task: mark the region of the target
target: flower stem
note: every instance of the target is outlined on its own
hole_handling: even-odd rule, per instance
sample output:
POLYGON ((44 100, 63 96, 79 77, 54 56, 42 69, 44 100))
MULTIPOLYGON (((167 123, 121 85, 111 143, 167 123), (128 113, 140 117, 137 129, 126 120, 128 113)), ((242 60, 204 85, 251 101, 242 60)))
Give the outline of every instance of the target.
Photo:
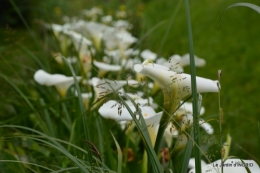
POLYGON ((156 154, 160 153, 159 152, 160 146, 163 136, 165 130, 167 126, 167 124, 169 120, 169 116, 167 112, 165 111, 164 110, 162 117, 160 121, 160 123, 158 131, 156 140, 154 148, 156 154))

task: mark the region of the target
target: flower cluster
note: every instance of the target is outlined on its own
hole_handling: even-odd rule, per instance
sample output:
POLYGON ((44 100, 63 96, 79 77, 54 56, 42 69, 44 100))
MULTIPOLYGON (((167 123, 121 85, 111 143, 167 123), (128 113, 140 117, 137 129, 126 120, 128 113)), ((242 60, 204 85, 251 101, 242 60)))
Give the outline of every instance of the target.
MULTIPOLYGON (((115 93, 122 96, 127 95, 139 106, 146 123, 153 144, 154 144, 163 110, 167 111, 170 116, 175 116, 182 123, 178 128, 175 122, 169 122, 165 132, 165 137, 169 147, 173 137, 178 137, 178 133, 192 126, 193 119, 191 103, 182 103, 184 97, 191 94, 191 82, 190 75, 182 73, 184 66, 189 65, 189 53, 182 56, 175 54, 167 59, 159 56, 155 53, 148 49, 140 50, 134 46, 139 40, 130 33, 132 26, 124 17, 127 15, 112 16, 110 15, 103 16, 104 12, 99 8, 96 7, 82 12, 84 17, 64 18, 65 24, 61 25, 55 24, 45 24, 46 28, 52 31, 60 46, 60 52, 55 52, 55 59, 59 65, 63 66, 66 62, 81 70, 75 81, 72 76, 68 77, 62 74, 50 74, 41 69, 35 73, 34 78, 37 83, 48 86, 55 86, 61 97, 65 99, 68 89, 76 82, 80 82, 84 88, 88 88, 88 92, 82 92, 81 96, 85 104, 85 108, 93 110, 97 108, 100 115, 105 118, 113 119, 121 124, 123 130, 126 126, 127 122, 132 120, 132 117, 123 104, 115 98, 107 101, 106 96, 112 93, 115 93), (160 87, 164 96, 164 104, 156 103, 150 95, 159 90, 160 87), (154 82, 144 82, 145 76, 150 77, 154 82), (181 103, 183 104, 179 109, 176 109, 181 103), (94 93, 89 89, 93 87, 94 93), (94 101, 90 103, 92 96, 94 101), (92 103, 100 103, 94 105, 92 103)), ((217 81, 197 77, 198 92, 218 92, 217 81)), ((208 134, 213 134, 213 129, 205 120, 200 120, 201 127, 205 129, 208 134)), ((205 65, 205 60, 199 57, 195 57, 196 66, 200 67, 205 65)), ((136 106, 131 101, 126 99, 126 102, 134 113, 136 110, 136 106)), ((204 114, 204 107, 200 113, 204 114)), ((76 90, 75 95, 80 97, 76 90)))
MULTIPOLYGON (((102 9, 96 7, 82 12, 83 17, 64 18, 65 24, 61 25, 57 24, 45 24, 46 28, 53 33, 60 46, 60 52, 55 52, 55 59, 58 65, 63 66, 68 63, 77 71, 77 76, 66 76, 63 74, 50 74, 41 69, 37 71, 34 76, 35 81, 40 85, 55 86, 61 98, 65 98, 68 93, 69 88, 73 88, 75 81, 79 83, 83 92, 79 95, 77 90, 71 90, 75 96, 82 98, 86 110, 97 111, 104 119, 112 119, 119 123, 124 131, 128 126, 127 124, 133 120, 133 116, 129 113, 124 104, 119 100, 117 96, 122 96, 127 104, 133 112, 140 111, 144 119, 153 145, 154 146, 160 122, 164 110, 170 116, 170 120, 164 133, 164 137, 168 147, 171 147, 173 138, 184 139, 177 148, 182 149, 185 145, 187 141, 187 137, 183 132, 190 129, 193 123, 193 117, 192 104, 182 100, 191 94, 191 75, 183 73, 183 67, 189 64, 189 53, 182 56, 175 54, 168 58, 160 57, 149 49, 141 50, 137 48, 138 38, 134 37, 130 31, 133 26, 126 20, 127 13, 122 10, 117 12, 115 16, 105 15, 102 9), (159 93, 161 90, 164 101, 160 102, 156 101, 153 96, 159 93)), ((219 82, 200 77, 196 77, 198 93, 211 92, 219 92, 220 86, 219 82)), ((207 121, 200 119, 199 124, 210 136, 214 131, 212 127, 207 121)), ((195 65, 201 67, 206 64, 205 60, 195 56, 195 65)), ((201 106, 200 115, 204 114, 205 108, 201 106)), ((139 114, 135 118, 140 119, 139 114)))

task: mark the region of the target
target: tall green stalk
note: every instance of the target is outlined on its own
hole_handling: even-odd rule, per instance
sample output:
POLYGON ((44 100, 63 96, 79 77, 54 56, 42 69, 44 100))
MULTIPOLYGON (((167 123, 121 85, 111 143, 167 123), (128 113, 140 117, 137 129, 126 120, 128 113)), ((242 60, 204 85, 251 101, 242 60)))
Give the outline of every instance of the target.
MULTIPOLYGON (((79 111, 82 117, 82 119, 84 134, 85 140, 90 141, 90 137, 89 130, 87 127, 87 122, 86 115, 83 102, 82 98, 79 96, 81 96, 81 92, 79 86, 76 76, 75 72, 74 71, 72 66, 68 62, 66 59, 66 58, 63 57, 63 58, 68 66, 73 76, 73 77, 75 84, 75 88, 77 92, 78 96, 79 111)), ((92 151, 91 153, 89 145, 86 145, 86 149, 88 153, 87 161, 90 162, 91 165, 93 160, 92 155, 92 151)))
POLYGON ((189 45, 190 59, 190 63, 191 79, 192 93, 193 113, 193 120, 194 130, 193 128, 194 134, 194 140, 197 145, 196 144, 194 148, 195 154, 195 165, 196 165, 195 169, 197 173, 201 172, 201 154, 199 149, 200 145, 200 134, 199 127, 198 108, 197 94, 196 75, 195 64, 194 55, 193 42, 192 33, 192 29, 190 15, 189 1, 187 0, 185 0, 186 16, 188 32, 189 45))

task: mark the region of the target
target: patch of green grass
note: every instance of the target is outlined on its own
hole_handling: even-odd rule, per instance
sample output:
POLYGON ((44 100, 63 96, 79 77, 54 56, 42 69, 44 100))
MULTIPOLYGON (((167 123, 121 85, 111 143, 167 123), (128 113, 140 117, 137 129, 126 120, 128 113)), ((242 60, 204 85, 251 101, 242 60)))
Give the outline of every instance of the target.
MULTIPOLYGON (((222 75, 221 82, 222 86, 221 95, 221 101, 224 112, 224 120, 223 129, 228 131, 234 128, 238 128, 232 139, 246 148, 248 148, 248 152, 253 153, 259 158, 260 156, 259 139, 256 122, 251 128, 241 126, 253 122, 259 121, 260 110, 258 108, 258 101, 260 96, 259 87, 259 62, 258 57, 260 52, 259 45, 260 37, 259 33, 260 25, 259 26, 260 15, 251 9, 244 7, 240 7, 229 9, 224 15, 218 27, 220 17, 223 11, 230 5, 237 2, 233 0, 225 1, 191 1, 191 16, 193 32, 195 54, 200 57, 204 58, 208 62, 204 68, 197 68, 197 75, 217 79, 217 70, 222 68, 222 75), (249 142, 255 139, 259 140, 256 142, 249 142)), ((184 5, 182 5, 175 19, 170 33, 167 37, 165 44, 162 49, 162 55, 166 58, 173 54, 184 54, 188 52, 188 45, 187 32, 185 24, 185 12, 184 5)), ((146 4, 142 22, 144 30, 144 33, 151 27, 163 20, 170 21, 172 15, 179 1, 152 1, 146 4)), ((156 52, 169 23, 167 21, 145 40, 145 46, 156 52)), ((206 117, 217 117, 218 104, 211 104, 216 102, 216 97, 211 94, 204 97, 203 105, 207 108, 206 113, 206 117)), ((231 149, 234 155, 242 155, 249 158, 251 157, 235 146, 231 149)), ((259 5, 259 1, 256 0, 246 1, 252 3, 259 5)), ((189 68, 185 68, 185 72, 189 73, 189 68)))

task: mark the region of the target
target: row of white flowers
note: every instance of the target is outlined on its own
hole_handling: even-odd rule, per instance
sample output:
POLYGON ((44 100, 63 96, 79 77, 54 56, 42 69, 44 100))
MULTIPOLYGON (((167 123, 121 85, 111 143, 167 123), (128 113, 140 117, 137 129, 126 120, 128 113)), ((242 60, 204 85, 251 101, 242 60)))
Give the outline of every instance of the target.
MULTIPOLYGON (((67 18, 65 25, 51 24, 44 25, 54 33, 55 38, 59 41, 61 53, 55 58, 59 64, 63 65, 64 61, 61 55, 65 56, 66 60, 71 63, 77 64, 83 68, 85 74, 75 77, 83 86, 93 87, 95 93, 88 92, 81 95, 87 109, 95 109, 96 107, 89 106, 90 99, 95 95, 95 102, 100 101, 101 105, 97 107, 100 115, 105 118, 113 119, 121 124, 122 128, 126 128, 126 123, 132 120, 132 117, 124 106, 114 99, 103 103, 102 98, 118 90, 117 94, 126 94, 132 98, 139 105, 148 129, 153 146, 154 145, 160 121, 163 112, 156 112, 158 105, 165 108, 168 112, 170 116, 180 116, 181 127, 176 126, 170 121, 164 135, 169 148, 172 142, 172 138, 180 136, 184 130, 191 127, 193 122, 192 109, 191 103, 184 103, 176 112, 176 108, 182 103, 182 99, 191 93, 191 75, 183 73, 183 66, 189 65, 189 54, 181 55, 172 55, 168 60, 147 49, 144 50, 134 49, 133 44, 139 41, 127 30, 133 26, 126 20, 113 20, 113 16, 103 16, 103 11, 97 7, 83 12, 89 18, 86 20, 75 18, 71 19, 67 18), (134 94, 125 91, 124 87, 127 86, 137 88, 144 85, 143 80, 145 76, 151 78, 154 82, 148 83, 148 87, 150 93, 156 90, 160 87, 164 96, 164 105, 155 102, 152 97, 143 98, 144 91, 138 91, 134 94), (126 79, 120 80, 115 80, 107 79, 103 77, 109 73, 120 73, 128 70, 135 74, 126 79), (72 46, 78 54, 77 55, 67 54, 72 46), (93 76, 92 72, 93 68, 98 69, 98 76, 93 76), (142 59, 145 62, 141 63, 142 59)), ((48 86, 55 86, 62 99, 65 98, 68 90, 75 82, 72 76, 69 77, 62 74, 50 74, 41 69, 35 72, 34 78, 37 83, 48 86)), ((196 76, 198 93, 211 92, 219 92, 220 88, 220 82, 196 76)), ((204 120, 200 118, 200 125, 210 136, 214 131, 211 125, 204 120)), ((205 60, 195 56, 195 62, 196 66, 201 67, 206 64, 205 60)), ((212 164, 203 166, 203 173, 208 171, 215 172, 216 168, 212 169, 212 164)), ((126 102, 133 112, 137 109, 130 101, 126 100, 126 102)), ((224 171, 233 172, 239 168, 230 169, 225 167, 224 171)), ((206 110, 202 107, 200 112, 201 116, 206 110)), ((259 167, 254 161, 254 168, 259 167)), ((75 96, 79 96, 76 91, 75 96)), ((239 172, 244 172, 240 168, 239 172)), ((195 172, 192 169, 190 173, 195 172)), ((182 147, 186 144, 184 142, 182 147)), ((250 168, 251 172, 254 170, 250 168)))

